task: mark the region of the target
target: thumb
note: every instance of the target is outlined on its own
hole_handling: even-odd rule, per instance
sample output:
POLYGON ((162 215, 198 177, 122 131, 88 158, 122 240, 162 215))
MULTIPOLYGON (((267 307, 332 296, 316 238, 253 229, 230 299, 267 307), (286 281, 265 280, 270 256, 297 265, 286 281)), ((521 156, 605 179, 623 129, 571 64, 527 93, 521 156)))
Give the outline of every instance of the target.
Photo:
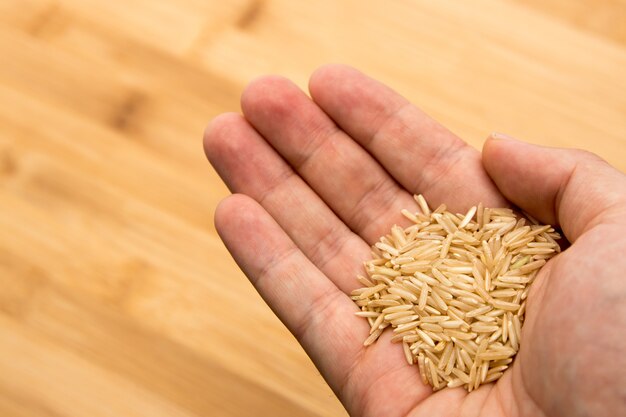
POLYGON ((483 165, 491 178, 505 197, 520 208, 544 223, 560 226, 569 241, 573 242, 584 232, 599 224, 626 223, 626 176, 596 155, 586 151, 543 147, 522 142, 501 134, 493 133, 483 146, 483 165))

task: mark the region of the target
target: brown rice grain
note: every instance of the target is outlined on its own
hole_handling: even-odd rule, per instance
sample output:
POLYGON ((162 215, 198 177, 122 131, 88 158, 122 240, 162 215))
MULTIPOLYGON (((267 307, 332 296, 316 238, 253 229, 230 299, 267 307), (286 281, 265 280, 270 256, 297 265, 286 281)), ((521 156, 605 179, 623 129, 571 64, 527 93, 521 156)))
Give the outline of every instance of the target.
POLYGON ((368 336, 364 342, 364 346, 368 346, 375 342, 383 331, 383 329, 378 328, 368 336))
POLYGON ((418 329, 416 329, 416 331, 419 337, 426 343, 430 346, 435 348, 435 344, 433 340, 427 333, 422 330, 418 329))
POLYGON ((428 364, 431 378, 433 382, 433 386, 435 389, 439 389, 440 383, 439 378, 435 364, 432 360, 428 360, 428 364))
POLYGON ((429 216, 431 213, 430 209, 426 201, 423 196, 421 194, 414 196, 414 197, 420 208, 422 212, 425 216, 429 216))
POLYGON ((456 379, 450 379, 452 380, 448 381, 447 386, 449 388, 455 388, 464 385, 464 382, 458 378, 454 378, 456 379))
POLYGON ((439 353, 443 351, 448 343, 446 342, 440 342, 436 344, 436 345, 432 350, 433 352, 437 352, 439 353))
POLYGON ((428 384, 428 379, 426 373, 425 359, 424 355, 421 353, 417 355, 418 364, 419 372, 420 370, 420 375, 424 384, 428 384))
POLYGON ((350 297, 360 309, 354 314, 369 320, 370 334, 363 343, 367 346, 375 342, 387 326, 392 328, 391 342, 401 342, 407 363, 418 365, 422 381, 435 389, 463 386, 470 392, 485 383, 497 380, 509 366, 520 345, 523 320, 530 287, 538 272, 560 249, 556 241, 560 236, 550 225, 541 226, 533 219, 528 222, 507 208, 486 208, 480 203, 464 213, 450 213, 444 204, 432 211, 422 195, 414 197, 421 212, 402 211, 402 215, 413 223, 405 229, 396 225, 371 248, 372 259, 363 263, 367 274, 356 276, 362 287, 351 292, 350 297))
POLYGON ((381 313, 373 311, 358 311, 360 312, 355 312, 355 315, 362 317, 364 317, 377 318, 381 313))
POLYGON ((487 361, 483 362, 480 368, 480 381, 481 383, 485 381, 486 379, 489 368, 489 363, 490 362, 487 361))
POLYGON ((495 381, 500 378, 503 374, 503 372, 495 372, 497 373, 488 374, 484 380, 483 383, 487 383, 495 381))
POLYGON ((440 325, 432 323, 425 322, 421 321, 423 322, 419 325, 422 330, 426 330, 440 333, 443 331, 443 327, 440 325))
POLYGON ((413 355, 411 351, 410 350, 409 345, 405 342, 403 341, 402 343, 405 356, 406 359, 409 365, 412 365, 413 363, 413 355))

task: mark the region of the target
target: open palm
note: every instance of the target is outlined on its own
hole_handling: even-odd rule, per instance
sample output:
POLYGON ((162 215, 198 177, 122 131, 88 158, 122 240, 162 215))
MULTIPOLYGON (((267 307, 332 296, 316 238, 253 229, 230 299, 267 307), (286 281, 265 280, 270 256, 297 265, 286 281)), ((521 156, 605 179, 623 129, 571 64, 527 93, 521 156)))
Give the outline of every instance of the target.
POLYGON ((626 406, 625 377, 626 338, 618 336, 626 330, 626 281, 619 276, 626 266, 626 182, 623 176, 598 158, 585 153, 536 147, 515 141, 492 139, 486 143, 483 156, 388 88, 353 69, 341 66, 327 66, 317 71, 310 80, 311 99, 287 79, 267 76, 252 83, 242 95, 243 116, 232 112, 215 118, 207 128, 204 145, 208 158, 234 194, 222 202, 216 212, 216 226, 229 251, 272 309, 294 334, 352 416, 567 416, 600 414, 626 406), (491 208, 515 204, 544 222, 559 224, 573 245, 546 265, 539 275, 530 295, 521 350, 514 364, 496 384, 486 385, 468 395, 463 389, 445 389, 434 394, 421 381, 417 368, 407 365, 400 345, 390 343, 388 331, 374 346, 362 347, 370 326, 352 313, 359 310, 346 294, 359 286, 355 278, 369 254, 369 247, 394 224, 407 225, 399 210, 416 210, 413 193, 423 193, 434 206, 445 202, 451 211, 463 212, 480 201, 491 208))

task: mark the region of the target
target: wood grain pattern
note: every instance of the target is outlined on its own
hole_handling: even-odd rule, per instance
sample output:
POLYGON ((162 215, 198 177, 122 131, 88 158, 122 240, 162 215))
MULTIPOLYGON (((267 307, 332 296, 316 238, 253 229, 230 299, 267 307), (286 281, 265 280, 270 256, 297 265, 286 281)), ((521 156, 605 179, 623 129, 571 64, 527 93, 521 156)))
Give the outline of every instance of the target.
POLYGON ((220 112, 238 109, 238 95, 249 79, 273 71, 290 77, 304 88, 311 70, 328 61, 351 63, 390 84, 478 148, 490 130, 500 130, 537 143, 587 148, 626 171, 626 45, 620 20, 594 17, 624 15, 622 1, 577 2, 576 11, 561 1, 508 0, 365 2, 263 0, 205 1, 4 0, 0 2, 0 306, 0 416, 229 416, 270 415, 333 416, 346 414, 297 343, 266 307, 222 247, 212 222, 214 207, 228 192, 203 157, 200 139, 206 122, 220 112))
POLYGON ((549 1, 535 0, 518 0, 519 2, 533 7, 554 16, 575 27, 606 38, 618 43, 622 45, 626 44, 626 6, 626 0, 553 0, 549 1))

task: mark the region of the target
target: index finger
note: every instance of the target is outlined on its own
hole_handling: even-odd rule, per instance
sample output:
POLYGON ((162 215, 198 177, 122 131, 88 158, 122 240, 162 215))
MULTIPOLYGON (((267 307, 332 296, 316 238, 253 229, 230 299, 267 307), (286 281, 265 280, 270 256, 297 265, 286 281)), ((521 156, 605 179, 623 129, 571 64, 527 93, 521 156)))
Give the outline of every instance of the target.
POLYGON ((320 68, 312 75, 309 86, 312 98, 336 123, 381 163, 392 176, 410 192, 424 194, 432 204, 446 203, 451 211, 463 211, 480 201, 487 206, 502 207, 506 202, 483 168, 479 151, 470 146, 391 89, 350 67, 339 65, 331 65, 320 68))

